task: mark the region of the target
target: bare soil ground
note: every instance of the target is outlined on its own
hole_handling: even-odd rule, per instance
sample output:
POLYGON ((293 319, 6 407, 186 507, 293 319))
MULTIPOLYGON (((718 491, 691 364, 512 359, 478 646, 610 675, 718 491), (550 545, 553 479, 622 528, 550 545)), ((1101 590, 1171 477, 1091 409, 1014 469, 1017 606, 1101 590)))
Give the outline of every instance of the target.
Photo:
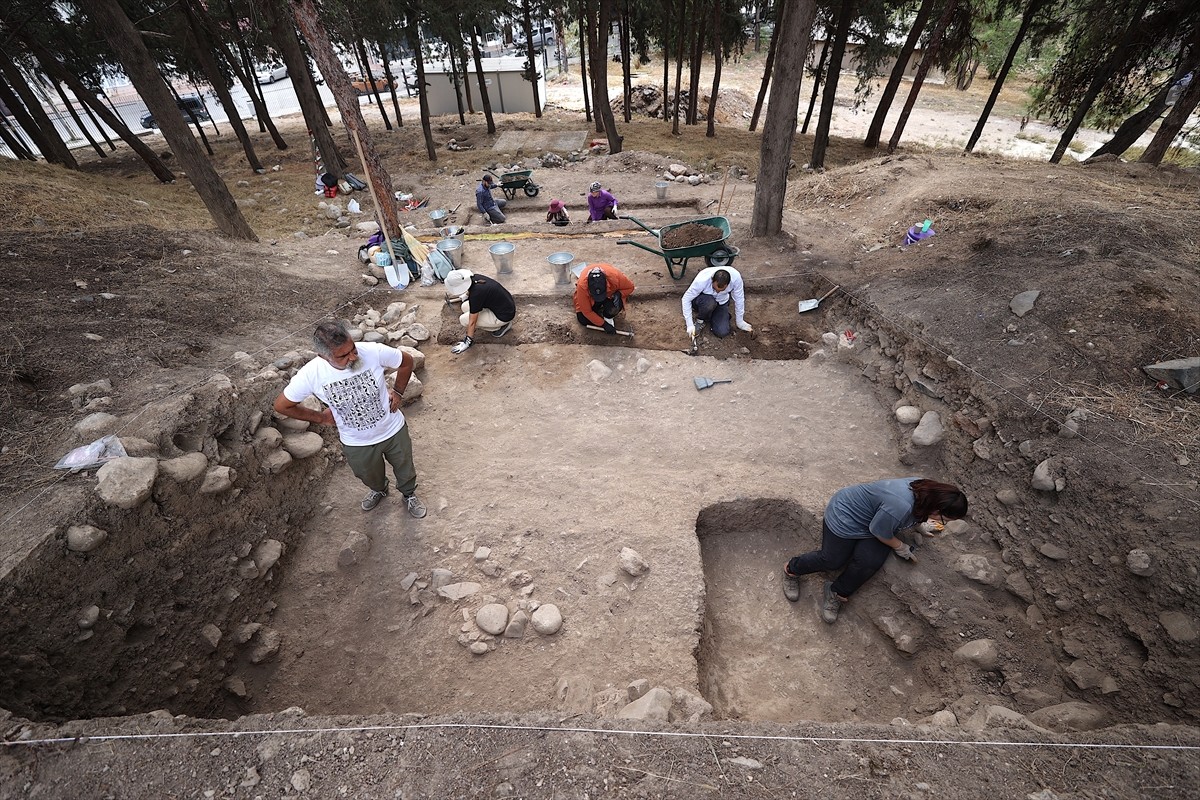
MULTIPOLYGON (((438 120, 439 164, 430 166, 413 124, 377 138, 396 183, 467 226, 463 266, 498 277, 518 296, 519 317, 510 334, 451 356, 462 330, 437 285, 396 292, 367 280, 354 252, 365 237, 323 215, 305 142, 270 158, 281 169, 252 176, 225 135, 215 158, 262 242, 244 245, 216 236, 186 182, 162 187, 126 156, 89 164, 82 173, 0 164, 0 251, 6 252, 0 503, 4 510, 1 702, 6 740, 55 740, 0 749, 0 797, 328 796, 433 797, 738 796, 1197 797, 1197 779, 1197 399, 1157 388, 1139 369, 1152 361, 1197 355, 1200 312, 1198 174, 1115 163, 1079 166, 946 154, 916 144, 891 158, 837 139, 825 174, 792 173, 783 237, 749 239, 758 139, 737 127, 671 137, 661 120, 622 125, 627 152, 534 172, 541 194, 512 200, 506 225, 483 229, 471 209, 479 170, 543 155, 545 136, 586 144, 595 134, 568 108, 542 118, 505 118, 496 140, 476 121, 438 120), (275 475, 255 438, 281 385, 317 319, 380 310, 401 300, 429 330, 421 396, 407 408, 428 518, 413 521, 394 496, 370 515, 329 431, 324 451, 275 475), (962 484, 972 501, 970 518, 872 579, 833 627, 818 620, 816 576, 794 606, 779 591, 783 560, 816 544, 824 501, 848 483, 902 475, 930 475, 962 484), (651 228, 720 212, 730 219, 756 336, 702 337, 699 356, 690 356, 678 299, 701 259, 675 281, 663 259, 620 240, 657 246, 657 238, 625 220, 582 225, 583 192, 598 179, 651 228), (159 479, 150 502, 125 512, 95 498, 95 476, 51 472, 84 412, 63 396, 69 385, 104 378, 114 385, 108 406, 133 448, 163 458, 198 451, 237 470, 232 493, 213 496, 159 479), (638 285, 618 339, 580 328, 546 255, 618 264, 638 285), (555 603, 565 619, 560 633, 509 638, 481 635, 474 613, 489 600, 516 607, 555 603), (639 681, 674 695, 672 724, 613 719, 639 681), (1093 733, 1030 727, 1039 710, 1069 701, 1085 702, 1099 715, 1093 733), (939 413, 947 434, 938 445, 917 448, 891 412, 903 403, 939 413), (85 521, 110 530, 109 542, 86 555, 65 550, 65 527, 85 521), (279 633, 279 651, 258 662, 235 640, 248 624, 279 633), (675 161, 712 175, 698 187, 673 184, 659 201, 653 183, 675 161), (459 603, 436 598, 429 586, 436 568, 481 588, 459 603), (249 552, 268 537, 286 545, 276 569, 245 572, 249 552), (983 666, 953 656, 962 643, 993 641, 998 663, 983 666), (498 239, 516 243, 513 271, 499 276, 487 248, 498 239), (1031 488, 1033 468, 1047 458, 1064 486, 1055 493, 1031 488), (564 198, 576 221, 563 230, 543 223, 549 198, 564 198), (352 531, 372 541, 354 564, 338 564, 352 531), (618 566, 622 547, 637 550, 650 569, 635 577, 618 566), (929 217, 937 235, 901 248, 906 228, 929 217), (1009 299, 1032 288, 1042 291, 1031 314, 1015 317, 1009 299), (1072 409, 1088 412, 1077 438, 1058 435, 1072 409), (798 315, 796 303, 840 287, 818 310, 798 315), (75 622, 89 604, 101 609, 93 628, 75 622), (1129 570, 1131 550, 1147 553, 1149 569, 1129 570), (732 380, 698 392, 693 377, 732 380), (222 634, 215 646, 199 634, 207 622, 222 634), (451 136, 475 149, 446 151, 451 136)), ((408 212, 418 235, 439 238, 423 212, 408 212)))

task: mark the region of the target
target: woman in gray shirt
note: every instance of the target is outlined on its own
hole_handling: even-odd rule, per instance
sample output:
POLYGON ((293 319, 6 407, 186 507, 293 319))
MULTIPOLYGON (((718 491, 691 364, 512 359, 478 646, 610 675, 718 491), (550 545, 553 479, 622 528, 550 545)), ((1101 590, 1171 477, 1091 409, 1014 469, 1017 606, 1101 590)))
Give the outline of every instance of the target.
POLYGON ((882 567, 888 555, 893 552, 901 559, 913 560, 912 548, 895 535, 901 530, 932 519, 941 522, 965 517, 969 506, 965 494, 953 485, 920 478, 902 478, 885 480, 846 487, 835 493, 827 505, 822 525, 822 548, 794 557, 786 565, 783 585, 785 597, 794 603, 800 597, 800 576, 814 572, 845 569, 835 581, 825 581, 821 615, 825 623, 834 624, 842 604, 882 567))

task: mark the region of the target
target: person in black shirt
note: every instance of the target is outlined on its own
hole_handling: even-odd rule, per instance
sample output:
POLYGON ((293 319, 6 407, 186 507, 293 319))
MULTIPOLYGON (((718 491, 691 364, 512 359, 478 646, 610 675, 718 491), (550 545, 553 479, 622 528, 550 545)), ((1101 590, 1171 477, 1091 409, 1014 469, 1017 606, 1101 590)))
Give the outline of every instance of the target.
POLYGON ((466 329, 466 337, 452 348, 452 353, 457 354, 464 352, 473 344, 476 328, 491 331, 493 337, 502 337, 509 331, 516 314, 515 300, 509 291, 497 281, 487 276, 477 275, 466 269, 452 270, 445 279, 446 290, 451 299, 456 298, 462 301, 460 322, 466 329))

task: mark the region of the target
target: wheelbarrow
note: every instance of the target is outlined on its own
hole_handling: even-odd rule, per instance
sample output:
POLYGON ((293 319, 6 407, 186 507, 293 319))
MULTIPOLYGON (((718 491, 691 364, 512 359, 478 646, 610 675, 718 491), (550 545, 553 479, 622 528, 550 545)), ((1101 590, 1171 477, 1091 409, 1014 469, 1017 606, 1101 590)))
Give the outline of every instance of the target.
POLYGON ((728 219, 722 216, 698 218, 653 229, 634 217, 625 217, 658 238, 659 245, 657 249, 631 239, 620 239, 617 244, 629 244, 664 258, 672 279, 681 279, 686 271, 688 259, 695 257, 704 257, 707 265, 714 267, 730 266, 740 250, 726 242, 731 233, 731 228, 728 219), (662 243, 665 236, 674 230, 688 224, 699 224, 717 228, 721 234, 720 238, 704 243, 684 247, 670 248, 664 247, 662 243))
POLYGON ((531 180, 532 170, 523 170, 504 173, 498 176, 493 173, 488 172, 499 180, 501 189, 508 200, 513 200, 518 192, 523 190, 526 196, 531 198, 537 196, 540 190, 539 186, 531 180))

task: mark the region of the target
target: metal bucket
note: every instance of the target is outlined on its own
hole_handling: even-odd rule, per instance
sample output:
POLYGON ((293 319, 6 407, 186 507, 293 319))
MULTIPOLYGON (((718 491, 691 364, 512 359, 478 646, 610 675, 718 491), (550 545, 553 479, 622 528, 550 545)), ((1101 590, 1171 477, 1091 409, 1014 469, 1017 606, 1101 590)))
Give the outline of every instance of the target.
POLYGON ((557 252, 550 255, 547 260, 551 265, 556 285, 569 285, 571 282, 569 275, 568 267, 574 259, 573 253, 565 252, 557 252))
POLYGON ((450 226, 439 229, 439 232, 444 239, 455 239, 462 241, 465 235, 465 228, 460 226, 450 226))
POLYGON ((500 242, 489 246, 489 251, 499 274, 507 274, 512 272, 513 254, 516 246, 508 242, 500 242))
POLYGON ((667 195, 667 187, 670 185, 666 182, 660 181, 655 183, 656 197, 660 200, 665 200, 667 195))
POLYGON ((432 222, 436 226, 442 224, 448 215, 448 212, 444 209, 438 209, 429 211, 429 216, 432 222))
POLYGON ((455 269, 462 268, 462 254, 463 244, 462 240, 455 238, 447 238, 438 242, 436 246, 439 251, 449 258, 455 269))

